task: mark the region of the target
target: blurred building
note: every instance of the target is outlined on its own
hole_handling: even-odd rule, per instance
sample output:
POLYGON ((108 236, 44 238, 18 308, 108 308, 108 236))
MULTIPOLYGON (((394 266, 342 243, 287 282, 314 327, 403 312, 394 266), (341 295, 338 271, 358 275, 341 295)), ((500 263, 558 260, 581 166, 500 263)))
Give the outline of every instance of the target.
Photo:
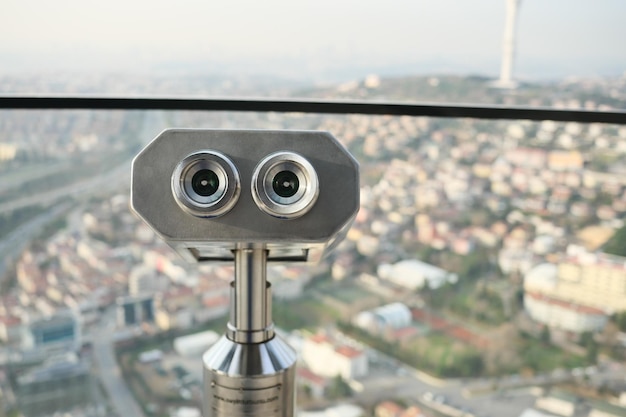
POLYGON ((545 263, 537 266, 528 272, 524 279, 525 309, 532 318, 544 324, 575 332, 598 331, 604 327, 610 314, 621 311, 626 311, 626 259, 602 254, 591 254, 585 253, 556 264, 545 263))
POLYGON ((215 331, 205 331, 203 332, 197 333, 179 337, 173 340, 173 345, 174 349, 179 355, 187 357, 200 356, 221 337, 215 331))
POLYGON ((134 296, 139 296, 147 294, 154 294, 158 292, 167 289, 168 283, 166 276, 160 275, 155 269, 141 264, 140 266, 134 267, 131 272, 128 279, 128 287, 129 295, 134 296))
POLYGON ((15 391, 20 410, 26 416, 30 417, 48 415, 61 411, 69 410, 77 406, 86 405, 92 402, 93 388, 89 368, 74 355, 65 355, 60 357, 53 357, 43 364, 17 377, 15 391))
POLYGON ((12 160, 16 157, 18 150, 18 149, 17 145, 9 143, 3 142, 4 143, 0 143, 0 161, 7 161, 12 160))
POLYGON ((174 409, 170 414, 171 417, 202 417, 201 411, 199 409, 190 407, 179 407, 181 408, 174 409))
POLYGON ((404 260, 392 265, 386 264, 380 265, 377 272, 380 278, 387 280, 397 285, 413 290, 422 288, 427 286, 433 290, 442 286, 446 283, 455 283, 459 280, 457 275, 446 271, 433 265, 417 260, 404 260))
POLYGON ((571 416, 575 415, 577 399, 573 396, 560 391, 553 391, 549 395, 538 398, 535 403, 535 407, 539 409, 544 410, 555 415, 564 416, 571 416))
MULTIPOLYGON (((185 286, 172 286, 167 291, 157 294, 155 298, 155 322, 159 329, 165 331, 176 328, 183 329, 191 327, 194 323, 197 316, 201 321, 212 314, 216 317, 223 314, 226 310, 225 299, 223 298, 216 300, 215 310, 211 311, 202 311, 197 308, 202 308, 202 295, 191 287, 185 286), (208 315, 203 315, 203 313, 208 313, 208 315)), ((223 294, 222 290, 218 289, 212 294, 223 294)), ((211 310, 210 304, 208 309, 211 310)))
POLYGON ((166 331, 173 329, 188 329, 194 324, 194 309, 187 307, 167 306, 169 307, 161 307, 156 310, 155 322, 159 329, 166 331))
POLYGON ((562 298, 585 304, 611 312, 626 311, 626 258, 617 257, 599 254, 599 255, 580 256, 558 264, 558 283, 556 291, 562 298))
POLYGON ((71 311, 62 311, 50 317, 33 320, 25 327, 25 331, 22 340, 22 347, 27 350, 54 351, 78 351, 82 343, 81 332, 79 320, 71 311))
POLYGON ((524 298, 524 307, 529 316, 540 323, 553 327, 577 333, 582 333, 588 331, 594 332, 603 329, 609 319, 603 310, 561 300, 537 293, 526 291, 524 298))
POLYGON ((394 402, 390 401, 384 401, 376 406, 374 413, 375 417, 399 417, 403 410, 403 408, 398 404, 394 402))
POLYGON ((11 345, 19 344, 21 342, 23 330, 22 321, 19 317, 10 315, 6 315, 4 316, 0 316, 0 340, 5 343, 11 345))
POLYGON ((329 379, 318 375, 314 373, 307 368, 301 367, 297 367, 297 376, 296 380, 299 385, 303 386, 308 387, 309 392, 311 397, 315 399, 320 399, 324 397, 326 389, 329 383, 329 379))
POLYGON ((116 300, 117 308, 117 320, 118 326, 122 327, 136 325, 146 322, 151 323, 155 321, 154 297, 150 295, 136 297, 134 296, 120 297, 116 300))
POLYGON ((536 291, 559 299, 593 307, 609 312, 626 311, 626 258, 600 254, 583 254, 568 259, 557 264, 544 264, 534 268, 525 277, 524 288, 528 291, 536 291))
POLYGON ((389 328, 394 329, 398 329, 406 327, 410 325, 412 321, 412 315, 410 309, 403 303, 396 302, 372 310, 361 312, 354 318, 353 323, 357 326, 371 332, 381 332, 389 328))
POLYGON ((584 158, 580 151, 573 151, 555 150, 550 152, 548 159, 548 166, 551 171, 561 172, 562 171, 581 171, 584 165, 584 158))
POLYGON ((305 362, 311 371, 318 375, 329 377, 334 377, 338 375, 347 380, 353 379, 366 376, 368 372, 368 362, 367 357, 364 351, 348 346, 338 344, 325 334, 317 334, 305 340, 302 349, 302 357, 305 362))
POLYGON ((193 315, 195 322, 201 323, 216 319, 225 315, 229 312, 230 302, 230 297, 222 295, 221 296, 203 297, 199 307, 194 310, 193 315))
POLYGON ((362 417, 364 414, 364 410, 356 405, 350 404, 338 404, 324 410, 314 411, 301 411, 298 413, 298 417, 339 417, 337 416, 346 417, 362 417))

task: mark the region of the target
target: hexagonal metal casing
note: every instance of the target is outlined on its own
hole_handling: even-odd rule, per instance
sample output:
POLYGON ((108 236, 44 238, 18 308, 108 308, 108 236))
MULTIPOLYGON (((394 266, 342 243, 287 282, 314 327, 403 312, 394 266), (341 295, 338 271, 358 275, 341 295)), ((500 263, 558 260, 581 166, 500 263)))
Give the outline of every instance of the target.
POLYGON ((265 130, 170 129, 162 132, 137 155, 132 164, 131 209, 174 249, 189 261, 232 261, 234 248, 257 247, 268 249, 270 261, 301 261, 316 262, 344 238, 359 208, 359 171, 357 162, 330 133, 315 131, 265 130), (176 200, 172 187, 172 176, 178 164, 190 155, 201 151, 214 151, 226 156, 236 166, 240 179, 240 192, 237 201, 228 212, 212 218, 197 217, 182 209, 176 200), (252 179, 257 164, 269 155, 283 151, 293 152, 305 158, 316 172, 319 188, 317 198, 311 208, 300 217, 287 219, 274 217, 261 210, 253 198, 252 179))

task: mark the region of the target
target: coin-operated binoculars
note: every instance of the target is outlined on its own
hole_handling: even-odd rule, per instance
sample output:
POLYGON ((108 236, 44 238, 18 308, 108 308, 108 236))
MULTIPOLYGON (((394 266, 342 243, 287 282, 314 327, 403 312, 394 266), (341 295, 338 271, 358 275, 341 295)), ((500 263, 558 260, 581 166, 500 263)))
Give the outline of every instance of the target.
POLYGON ((329 133, 312 131, 215 130, 172 129, 161 133, 137 155, 132 164, 131 204, 133 211, 178 253, 191 262, 234 262, 235 274, 231 287, 230 317, 225 335, 204 354, 204 417, 211 417, 290 417, 294 416, 296 353, 275 333, 271 315, 271 286, 266 279, 268 262, 317 262, 344 238, 358 210, 359 204, 359 175, 357 162, 329 133))

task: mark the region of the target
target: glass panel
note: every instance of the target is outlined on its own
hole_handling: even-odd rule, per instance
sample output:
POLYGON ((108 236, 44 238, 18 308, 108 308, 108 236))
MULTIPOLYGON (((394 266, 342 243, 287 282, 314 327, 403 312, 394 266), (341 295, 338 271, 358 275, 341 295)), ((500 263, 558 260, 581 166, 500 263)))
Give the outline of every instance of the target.
POLYGON ((272 266, 269 271, 274 293, 273 320, 295 346, 302 346, 298 403, 302 410, 348 402, 365 411, 419 408, 425 416, 462 411, 476 415, 518 416, 530 408, 551 412, 580 409, 582 397, 586 408, 617 410, 599 397, 618 399, 618 381, 623 380, 626 283, 624 220, 626 212, 626 128, 616 125, 430 118, 238 113, 59 111, 0 111, 0 192, 2 275, 0 335, 6 372, 2 384, 18 396, 8 407, 35 415, 52 408, 83 416, 141 408, 159 416, 173 406, 199 408, 202 401, 202 354, 225 330, 232 266, 187 264, 129 212, 128 188, 131 157, 160 131, 170 126, 277 129, 310 129, 330 131, 359 159, 361 174, 361 209, 346 239, 321 266, 272 266), (330 341, 332 354, 322 367, 310 360, 325 349, 320 334, 330 341), (328 373, 346 357, 351 358, 341 381, 328 373), (95 383, 82 383, 90 363, 95 383), (209 331, 188 339, 178 337, 209 331))

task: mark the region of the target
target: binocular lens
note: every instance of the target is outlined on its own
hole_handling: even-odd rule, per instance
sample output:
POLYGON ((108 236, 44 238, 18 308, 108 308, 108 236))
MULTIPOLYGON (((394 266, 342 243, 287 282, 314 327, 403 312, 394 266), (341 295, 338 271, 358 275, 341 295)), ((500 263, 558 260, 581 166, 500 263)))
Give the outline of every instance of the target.
POLYGON ((216 173, 209 169, 204 169, 199 171, 194 174, 191 182, 193 191, 199 195, 204 197, 208 197, 214 195, 218 191, 220 183, 219 179, 216 173))
POLYGON ((319 194, 319 187, 318 178, 314 168, 305 158, 295 153, 286 151, 280 151, 269 155, 260 162, 255 169, 252 180, 253 199, 260 209, 271 216, 283 219, 292 219, 302 216, 312 208, 319 194))
POLYGON ((299 188, 299 181, 297 176, 294 172, 290 171, 282 171, 275 175, 272 182, 272 186, 275 193, 279 196, 284 198, 288 198, 294 196, 298 192, 299 188))
POLYGON ((213 151, 201 151, 188 156, 178 164, 172 176, 172 188, 175 199, 181 208, 194 216, 206 218, 216 217, 225 214, 234 206, 240 194, 240 183, 239 174, 233 163, 223 154, 213 151))

